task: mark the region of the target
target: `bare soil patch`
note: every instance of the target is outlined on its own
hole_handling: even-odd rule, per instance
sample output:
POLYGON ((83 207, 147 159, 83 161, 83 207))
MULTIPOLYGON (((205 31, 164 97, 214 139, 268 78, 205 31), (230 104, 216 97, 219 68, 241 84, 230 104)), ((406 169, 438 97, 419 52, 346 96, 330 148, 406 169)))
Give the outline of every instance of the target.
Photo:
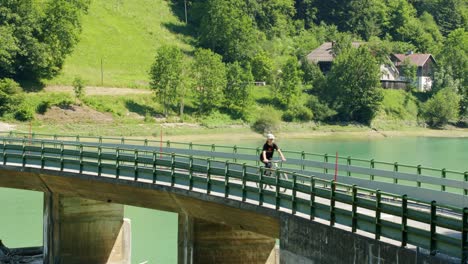
MULTIPOLYGON (((151 94, 152 92, 151 90, 143 89, 122 88, 106 87, 100 87, 88 86, 86 87, 85 88, 85 94, 88 95, 118 95, 141 94, 151 94)), ((46 92, 62 92, 73 93, 73 87, 71 86, 63 86, 57 85, 55 86, 48 86, 43 90, 46 92)))
POLYGON ((38 120, 54 123, 96 123, 97 126, 101 123, 109 123, 113 122, 113 118, 111 114, 107 113, 102 113, 95 110, 86 106, 71 105, 71 106, 65 108, 61 108, 56 106, 51 107, 44 115, 39 114, 36 116, 38 120))

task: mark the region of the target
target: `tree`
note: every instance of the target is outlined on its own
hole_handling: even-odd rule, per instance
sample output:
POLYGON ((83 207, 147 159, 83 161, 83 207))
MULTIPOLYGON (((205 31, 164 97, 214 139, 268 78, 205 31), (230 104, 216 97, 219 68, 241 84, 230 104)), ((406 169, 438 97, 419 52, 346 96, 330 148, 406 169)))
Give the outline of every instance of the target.
POLYGON ((200 43, 203 47, 208 48, 217 53, 222 55, 225 60, 229 62, 245 60, 250 57, 253 50, 254 37, 256 33, 254 26, 254 22, 247 12, 247 7, 244 0, 207 0, 205 7, 204 14, 206 14, 201 21, 200 30, 200 43))
POLYGON ((216 54, 209 50, 205 49, 199 49, 195 52, 194 61, 192 67, 192 71, 194 82, 194 91, 196 95, 199 113, 209 113, 213 110, 221 106, 224 98, 223 90, 227 83, 226 74, 226 68, 220 55, 216 54))
POLYGON ((281 69, 281 71, 276 81, 275 88, 275 96, 281 104, 288 108, 292 107, 302 90, 302 72, 300 69, 298 61, 295 57, 289 57, 286 62, 281 69))
POLYGON ((401 66, 400 75, 404 77, 406 82, 408 83, 411 88, 412 88, 416 87, 417 77, 417 66, 411 63, 411 62, 407 57, 403 62, 401 66))
POLYGON ((451 121, 457 121, 458 117, 460 100, 460 96, 456 92, 451 89, 445 88, 447 89, 443 89, 425 103, 422 108, 422 115, 430 126, 437 127, 441 127, 445 125, 451 121))
POLYGON ((183 62, 183 55, 179 48, 172 46, 163 46, 158 49, 156 57, 150 71, 150 76, 151 80, 150 85, 155 92, 157 98, 164 108, 164 113, 167 118, 170 108, 175 106, 180 100, 182 78, 183 62))
POLYGON ((43 8, 38 8, 37 1, 29 0, 10 0, 1 2, 0 7, 0 46, 0 75, 17 79, 37 81, 41 79, 49 79, 58 74, 63 65, 65 58, 72 50, 73 46, 77 43, 79 33, 81 29, 81 14, 86 11, 89 0, 75 0, 71 1, 63 0, 50 0, 42 1, 43 8))
POLYGON ((348 29, 360 35, 363 39, 369 40, 373 36, 380 36, 382 33, 382 29, 387 26, 388 20, 387 12, 387 7, 384 1, 378 0, 352 0, 349 4, 349 18, 347 21, 348 25, 348 29))
POLYGON ((270 57, 264 52, 259 52, 253 57, 251 61, 252 73, 255 80, 256 81, 263 81, 269 83, 270 83, 272 79, 272 75, 273 63, 270 57))
POLYGON ((322 93, 323 99, 337 111, 342 120, 351 121, 356 121, 369 124, 375 115, 382 100, 382 91, 378 88, 380 85, 380 69, 378 64, 366 46, 362 46, 357 49, 353 48, 341 53, 335 60, 331 70, 327 76, 327 93, 322 93))
POLYGON ((258 29, 266 34, 270 38, 277 36, 287 36, 294 31, 292 18, 295 13, 294 0, 272 0, 266 1, 250 0, 246 0, 250 16, 255 18, 255 23, 258 29))
POLYGON ((16 106, 20 103, 19 97, 22 92, 21 88, 18 83, 11 79, 6 78, 4 79, 0 79, 0 116, 2 116, 7 113, 13 111, 16 106))
POLYGON ((73 87, 76 99, 82 99, 83 95, 84 97, 85 82, 82 78, 78 77, 75 77, 74 81, 73 79, 73 87))
POLYGON ((225 99, 225 105, 229 110, 238 115, 245 118, 247 108, 251 103, 251 92, 254 79, 249 65, 242 69, 241 65, 237 62, 227 65, 227 84, 224 91, 225 99))

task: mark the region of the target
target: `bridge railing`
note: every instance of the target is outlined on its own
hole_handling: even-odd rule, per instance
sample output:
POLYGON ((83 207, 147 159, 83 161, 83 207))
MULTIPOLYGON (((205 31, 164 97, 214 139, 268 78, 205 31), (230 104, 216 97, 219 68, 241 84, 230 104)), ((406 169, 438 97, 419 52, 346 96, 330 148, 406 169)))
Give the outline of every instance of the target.
MULTIPOLYGON (((420 166, 412 166, 403 164, 353 158, 349 157, 338 157, 337 172, 339 182, 350 184, 357 184, 362 187, 378 189, 397 194, 412 193, 414 197, 423 200, 429 200, 436 195, 441 202, 455 206, 468 206, 468 172, 461 172, 445 169, 436 169, 420 166)), ((260 149, 236 146, 224 146, 175 142, 128 138, 76 136, 33 134, 11 132, 2 134, 7 138, 28 138, 28 140, 43 139, 68 142, 92 144, 107 146, 123 146, 172 153, 172 152, 224 161, 229 160, 233 162, 244 163, 251 165, 259 165, 260 149)), ((335 157, 324 154, 291 151, 283 150, 288 158, 287 163, 281 165, 284 169, 329 180, 334 178, 335 171, 335 157)))
POLYGON ((4 139, 1 145, 0 162, 5 166, 14 166, 35 169, 61 171, 65 173, 90 175, 96 177, 109 177, 123 180, 145 182, 149 184, 165 185, 243 201, 269 207, 303 217, 325 220, 332 226, 371 235, 376 239, 388 239, 399 242, 402 246, 413 245, 427 249, 433 254, 442 253, 461 258, 462 262, 466 261, 468 252, 468 208, 454 207, 441 204, 435 201, 422 201, 407 195, 397 195, 373 189, 326 180, 311 176, 280 169, 275 170, 271 176, 265 175, 265 168, 252 165, 218 161, 211 159, 171 153, 163 153, 156 150, 130 148, 125 146, 106 146, 83 143, 51 141, 46 140, 4 139), (289 177, 283 176, 290 173, 289 177))

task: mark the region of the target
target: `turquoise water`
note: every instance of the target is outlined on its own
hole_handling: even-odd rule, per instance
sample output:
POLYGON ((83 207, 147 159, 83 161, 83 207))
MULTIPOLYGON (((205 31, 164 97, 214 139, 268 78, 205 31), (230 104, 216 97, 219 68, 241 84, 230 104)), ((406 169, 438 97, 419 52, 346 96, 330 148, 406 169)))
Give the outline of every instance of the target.
MULTIPOLYGON (((338 152, 340 156, 351 156, 355 158, 372 159, 416 165, 420 164, 429 167, 444 168, 461 171, 468 171, 468 138, 441 138, 419 137, 399 137, 376 139, 358 139, 330 138, 299 139, 284 139, 278 138, 277 142, 282 149, 293 150, 302 150, 308 152, 334 154, 338 152)), ((177 214, 127 206, 124 215, 132 220, 132 263, 141 263, 145 261, 149 263, 177 263, 177 214)), ((38 246, 42 244, 42 194, 35 192, 0 188, 0 237, 8 247, 38 246)), ((228 144, 225 140, 219 141, 200 142, 226 145, 253 146, 259 146, 263 145, 263 140, 229 140, 228 144)))

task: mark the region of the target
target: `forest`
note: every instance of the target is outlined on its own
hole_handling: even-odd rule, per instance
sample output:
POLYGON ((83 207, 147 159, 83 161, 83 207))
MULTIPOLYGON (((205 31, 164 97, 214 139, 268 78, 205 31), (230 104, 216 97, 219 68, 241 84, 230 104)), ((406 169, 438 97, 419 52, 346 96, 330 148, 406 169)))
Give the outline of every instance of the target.
MULTIPOLYGON (((290 0, 174 0, 170 3, 173 11, 186 25, 176 31, 192 36, 194 52, 187 52, 174 45, 163 45, 156 53, 147 55, 155 58, 149 72, 150 81, 148 86, 156 92, 155 100, 161 105, 163 115, 187 116, 186 105, 197 110, 188 113, 197 116, 228 116, 232 119, 244 120, 261 130, 279 122, 355 122, 370 125, 380 110, 397 117, 407 115, 411 106, 405 105, 389 106, 392 96, 380 86, 380 65, 387 63, 390 54, 411 52, 432 54, 437 63, 431 92, 422 93, 410 88, 399 96, 415 105, 414 114, 419 122, 436 127, 452 124, 466 127, 468 116, 468 3, 462 0, 352 0, 346 1, 290 0), (335 59, 330 72, 324 75, 316 65, 306 60, 305 56, 324 42, 335 42, 333 52, 335 59), (260 102, 254 100, 257 82, 266 83, 272 95, 260 102), (365 43, 358 48, 352 47, 351 42, 365 43)), ((79 41, 82 17, 86 16, 90 0, 7 0, 0 3, 0 114, 11 113, 20 121, 34 118, 31 110, 21 109, 22 85, 28 82, 39 82, 52 78, 60 73, 65 59, 79 41)), ((409 67, 409 72, 415 72, 414 68, 409 67)))

